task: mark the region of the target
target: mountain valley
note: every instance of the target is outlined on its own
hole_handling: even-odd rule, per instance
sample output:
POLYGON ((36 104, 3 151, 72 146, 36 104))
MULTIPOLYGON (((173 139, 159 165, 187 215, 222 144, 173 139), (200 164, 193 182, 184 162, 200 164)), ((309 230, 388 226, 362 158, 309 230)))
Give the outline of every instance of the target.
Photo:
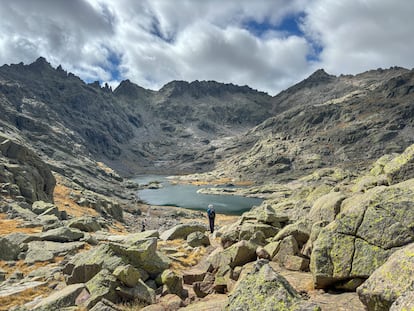
POLYGON ((306 79, 274 96, 247 87, 210 81, 172 81, 157 91, 145 89, 128 80, 123 81, 114 89, 98 82, 86 83, 60 66, 55 68, 41 57, 31 64, 3 65, 0 69, 0 228, 0 310, 205 310, 253 310, 259 302, 264 310, 402 310, 413 307, 413 288, 409 280, 414 280, 414 71, 398 67, 372 70, 355 75, 333 76, 320 69, 306 79), (262 198, 264 202, 239 216, 217 215, 215 233, 207 233, 207 220, 203 212, 173 207, 151 206, 140 201, 136 191, 142 187, 131 179, 140 174, 175 175, 174 182, 212 185, 201 192, 220 195, 238 195, 262 198))

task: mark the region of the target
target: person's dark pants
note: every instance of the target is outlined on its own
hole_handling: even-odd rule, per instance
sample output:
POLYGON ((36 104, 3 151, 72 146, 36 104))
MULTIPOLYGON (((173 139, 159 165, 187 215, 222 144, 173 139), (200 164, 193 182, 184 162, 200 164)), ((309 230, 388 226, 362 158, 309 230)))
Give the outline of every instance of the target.
POLYGON ((214 231, 214 224, 215 218, 210 218, 209 216, 209 220, 210 230, 212 234, 214 231))

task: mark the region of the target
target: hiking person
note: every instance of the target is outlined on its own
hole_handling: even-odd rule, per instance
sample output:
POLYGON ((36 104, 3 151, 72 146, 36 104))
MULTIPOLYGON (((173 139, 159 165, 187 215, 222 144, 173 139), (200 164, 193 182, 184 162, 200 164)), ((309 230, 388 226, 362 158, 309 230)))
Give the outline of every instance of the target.
POLYGON ((210 230, 212 234, 214 231, 215 214, 215 210, 213 205, 211 204, 208 205, 207 214, 208 215, 210 230))

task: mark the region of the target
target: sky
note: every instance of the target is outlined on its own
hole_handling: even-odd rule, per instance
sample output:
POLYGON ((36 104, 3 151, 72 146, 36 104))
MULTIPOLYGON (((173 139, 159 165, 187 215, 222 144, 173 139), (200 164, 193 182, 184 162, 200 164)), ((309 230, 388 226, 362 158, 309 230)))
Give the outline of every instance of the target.
POLYGON ((43 55, 55 68, 59 65, 88 82, 98 81, 109 84, 114 88, 123 80, 128 79, 143 87, 156 90, 172 80, 212 80, 240 85, 246 85, 273 95, 304 79, 317 69, 322 68, 330 74, 355 74, 372 69, 400 66, 410 69, 414 67, 414 1, 406 0, 181 0, 1 0, 0 13, 0 64, 30 63, 43 55))

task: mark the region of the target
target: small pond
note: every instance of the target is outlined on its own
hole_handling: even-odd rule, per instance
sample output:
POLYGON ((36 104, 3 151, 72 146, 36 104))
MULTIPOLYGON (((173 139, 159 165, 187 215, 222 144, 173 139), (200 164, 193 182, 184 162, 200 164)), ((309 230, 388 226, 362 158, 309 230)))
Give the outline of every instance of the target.
POLYGON ((171 206, 175 206, 185 208, 206 211, 208 204, 213 204, 218 213, 226 214, 239 215, 246 211, 250 210, 254 206, 261 205, 262 199, 254 198, 249 198, 240 196, 226 195, 217 195, 201 194, 197 193, 198 189, 212 187, 210 186, 198 186, 183 184, 174 184, 170 183, 166 176, 150 175, 142 175, 133 180, 143 186, 144 185, 156 181, 161 183, 161 187, 158 189, 145 189, 137 191, 140 199, 150 205, 171 206))

